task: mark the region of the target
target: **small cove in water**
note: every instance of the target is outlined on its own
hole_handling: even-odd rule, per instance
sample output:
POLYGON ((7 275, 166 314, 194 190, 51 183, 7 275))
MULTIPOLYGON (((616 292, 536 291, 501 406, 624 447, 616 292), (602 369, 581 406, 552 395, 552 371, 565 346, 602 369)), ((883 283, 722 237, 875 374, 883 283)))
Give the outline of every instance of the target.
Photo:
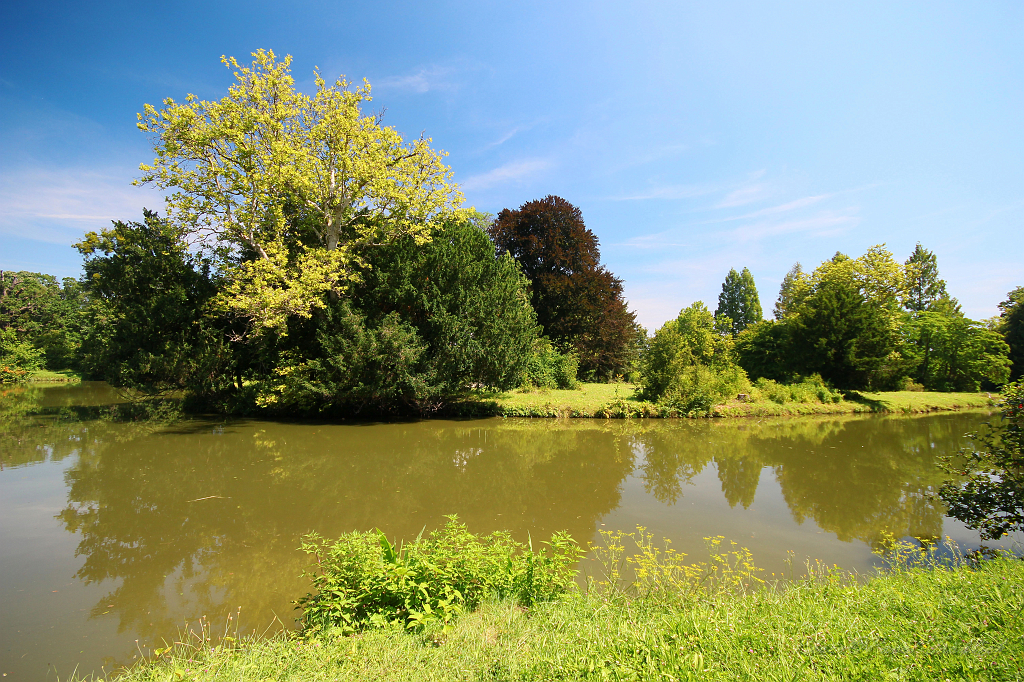
POLYGON ((928 495, 944 478, 934 465, 936 455, 955 452, 989 415, 980 411, 912 417, 845 417, 757 420, 481 420, 351 424, 288 423, 251 420, 190 420, 168 425, 71 418, 74 408, 114 403, 118 395, 104 384, 88 384, 3 390, 0 402, 0 670, 10 679, 38 679, 108 669, 175 638, 185 624, 206 616, 218 630, 240 606, 243 631, 293 624, 292 600, 307 592, 308 580, 298 577, 308 560, 297 548, 302 535, 313 530, 328 538, 349 531, 379 528, 392 538, 409 540, 455 513, 475 532, 510 530, 519 540, 567 529, 580 543, 599 540, 599 530, 632 530, 639 524, 695 560, 704 559, 703 537, 720 535, 752 550, 756 564, 770 573, 786 571, 787 552, 864 572, 879 564, 871 550, 883 536, 952 537, 966 547, 978 546, 978 535, 948 518, 928 495))

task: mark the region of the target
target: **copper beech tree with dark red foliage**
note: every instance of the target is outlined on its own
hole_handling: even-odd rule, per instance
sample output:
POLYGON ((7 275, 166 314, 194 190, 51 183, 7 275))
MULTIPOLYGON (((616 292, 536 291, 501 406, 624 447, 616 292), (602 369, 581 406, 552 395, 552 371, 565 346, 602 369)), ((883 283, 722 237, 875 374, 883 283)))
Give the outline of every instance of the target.
POLYGON ((579 358, 581 378, 607 378, 624 371, 631 362, 637 329, 634 313, 630 312, 623 297, 622 281, 601 265, 598 237, 585 226, 580 210, 564 199, 551 195, 541 199, 527 202, 515 210, 506 209, 500 212, 489 230, 499 252, 512 254, 531 283, 532 301, 544 333, 562 350, 575 352, 579 358))

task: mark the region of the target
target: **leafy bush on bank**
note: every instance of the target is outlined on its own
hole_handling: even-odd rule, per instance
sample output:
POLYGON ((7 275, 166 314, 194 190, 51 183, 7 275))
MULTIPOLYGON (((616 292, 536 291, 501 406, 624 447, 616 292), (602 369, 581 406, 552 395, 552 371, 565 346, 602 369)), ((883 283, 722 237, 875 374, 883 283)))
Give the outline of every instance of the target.
POLYGON ((533 387, 545 389, 573 390, 578 388, 580 384, 577 378, 579 363, 578 357, 572 352, 562 353, 546 338, 540 338, 535 343, 524 374, 523 385, 527 387, 533 387))
POLYGON ((0 383, 19 383, 25 381, 34 372, 43 366, 44 356, 42 351, 34 347, 30 342, 19 339, 14 329, 0 329, 0 383))
POLYGON ((370 627, 383 627, 393 623, 413 629, 436 623, 447 627, 462 613, 476 608, 485 597, 494 596, 526 606, 558 597, 571 587, 582 550, 566 533, 555 533, 541 551, 514 541, 507 532, 496 532, 486 536, 473 535, 452 515, 445 526, 410 544, 394 546, 382 532, 353 532, 331 542, 313 533, 303 541, 302 549, 317 559, 310 574, 315 592, 298 600, 304 631, 349 633, 370 627))
POLYGON ((760 378, 755 381, 750 396, 750 402, 756 402, 760 400, 767 400, 780 404, 785 404, 790 402, 801 403, 808 403, 819 402, 823 404, 838 403, 843 400, 842 394, 825 383, 818 374, 790 384, 779 383, 772 379, 760 378))

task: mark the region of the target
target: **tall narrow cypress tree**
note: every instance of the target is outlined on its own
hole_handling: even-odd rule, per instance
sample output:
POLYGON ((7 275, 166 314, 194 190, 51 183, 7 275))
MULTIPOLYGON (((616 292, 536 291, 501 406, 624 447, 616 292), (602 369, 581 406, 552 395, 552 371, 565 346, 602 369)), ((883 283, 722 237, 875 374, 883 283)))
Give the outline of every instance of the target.
POLYGON ((776 320, 780 321, 793 312, 800 298, 800 285, 804 277, 804 273, 801 265, 798 261, 788 272, 783 279, 778 297, 774 307, 773 313, 776 320))
POLYGON ((908 291, 904 304, 905 309, 914 312, 919 312, 929 309, 931 304, 938 300, 947 297, 945 281, 939 278, 939 273, 935 254, 917 243, 914 251, 905 263, 908 286, 908 291))
POLYGON ((733 335, 737 334, 750 325, 763 320, 763 314, 753 277, 748 269, 744 268, 741 274, 731 268, 722 286, 722 292, 719 296, 719 305, 715 313, 716 317, 728 317, 731 321, 730 329, 733 335))

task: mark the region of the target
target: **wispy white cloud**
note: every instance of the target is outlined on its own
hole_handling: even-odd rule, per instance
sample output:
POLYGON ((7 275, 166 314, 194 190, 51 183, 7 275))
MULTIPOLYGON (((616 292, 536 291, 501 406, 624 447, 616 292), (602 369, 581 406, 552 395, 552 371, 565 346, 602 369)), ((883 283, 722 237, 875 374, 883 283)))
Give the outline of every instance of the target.
POLYGON ((761 180, 767 174, 766 170, 762 169, 749 174, 747 180, 733 189, 721 200, 711 208, 720 209, 731 208, 745 205, 769 198, 775 191, 773 184, 761 180))
POLYGON ((734 190, 730 192, 713 207, 719 209, 736 207, 749 204, 767 198, 769 192, 767 184, 762 183, 754 183, 734 190))
POLYGON ((855 209, 851 208, 841 211, 822 211, 816 215, 805 218, 777 221, 765 220, 756 222, 736 228, 732 233, 735 238, 742 241, 752 241, 772 237, 797 233, 809 233, 816 237, 833 236, 854 227, 860 223, 861 218, 855 214, 855 209))
POLYGON ((833 193, 805 197, 774 206, 747 213, 737 216, 733 216, 712 220, 707 222, 711 223, 718 222, 728 222, 781 214, 798 210, 818 203, 836 195, 833 193))
POLYGON ((628 157, 617 163, 610 163, 604 170, 604 174, 612 174, 653 163, 682 154, 692 148, 688 143, 676 143, 678 144, 659 145, 651 149, 647 149, 628 157))
POLYGON ((92 170, 66 169, 62 171, 35 169, 4 172, 0 177, 0 233, 43 242, 66 244, 78 238, 86 231, 105 228, 114 220, 135 220, 140 219, 143 207, 159 210, 163 208, 163 197, 155 189, 132 187, 130 178, 116 171, 102 172, 92 170))
POLYGON ((481 152, 489 150, 502 145, 516 135, 529 127, 530 126, 516 126, 504 134, 496 140, 485 145, 477 151, 481 152))
POLYGON ((706 184, 677 184, 657 186, 631 194, 609 197, 613 201, 636 201, 656 199, 686 199, 709 195, 714 193, 720 189, 718 186, 706 184))
POLYGON ((457 73, 464 70, 456 67, 436 65, 422 67, 411 73, 384 77, 371 81, 375 90, 406 92, 421 94, 434 91, 450 91, 458 88, 458 83, 455 77, 457 73))
POLYGON ((514 181, 521 181, 540 173, 551 167, 553 163, 550 159, 540 158, 530 158, 510 162, 484 173, 472 176, 460 183, 464 190, 479 190, 514 181))

